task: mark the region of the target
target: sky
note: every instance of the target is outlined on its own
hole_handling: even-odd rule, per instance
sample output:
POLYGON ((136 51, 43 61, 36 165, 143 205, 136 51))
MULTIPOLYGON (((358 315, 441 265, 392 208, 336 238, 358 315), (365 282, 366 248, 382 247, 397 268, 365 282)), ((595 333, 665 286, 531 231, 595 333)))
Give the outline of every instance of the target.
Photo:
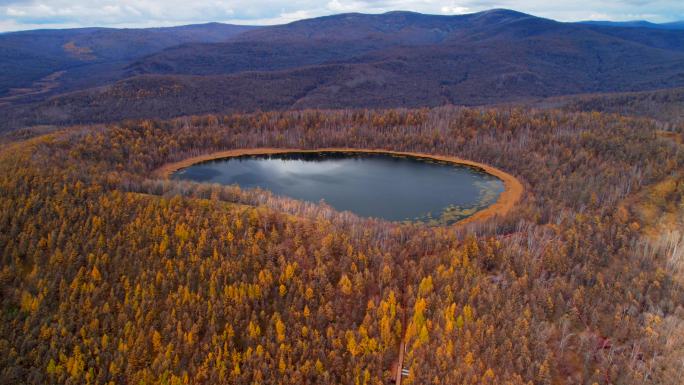
POLYGON ((165 26, 211 22, 259 25, 281 24, 301 19, 347 12, 380 13, 396 10, 403 10, 434 14, 457 14, 470 13, 495 8, 506 8, 561 21, 600 20, 624 21, 629 20, 646 20, 654 22, 666 22, 684 20, 684 0, 449 0, 222 0, 0 0, 0 31, 11 31, 42 28, 66 28, 95 26, 112 27, 142 27, 165 26))

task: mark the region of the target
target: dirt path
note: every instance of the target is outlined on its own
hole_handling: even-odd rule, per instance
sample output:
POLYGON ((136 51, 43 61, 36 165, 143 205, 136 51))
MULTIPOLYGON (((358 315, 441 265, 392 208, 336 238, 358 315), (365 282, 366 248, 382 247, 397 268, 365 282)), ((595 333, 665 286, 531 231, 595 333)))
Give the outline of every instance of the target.
POLYGON ((405 343, 403 340, 400 344, 399 350, 399 354, 398 363, 395 376, 395 385, 401 385, 401 383, 403 375, 402 373, 403 369, 403 364, 405 347, 405 343))
POLYGON ((413 152, 405 152, 377 149, 337 148, 300 149, 264 148, 254 148, 250 149, 238 149, 224 151, 188 158, 178 162, 166 164, 155 171, 154 175, 161 178, 169 178, 171 174, 181 169, 186 168, 194 164, 210 160, 247 155, 277 154, 303 152, 349 152, 372 153, 383 153, 402 156, 407 156, 449 162, 479 169, 500 179, 504 184, 505 190, 500 194, 498 199, 495 203, 465 219, 458 222, 454 226, 461 226, 490 218, 499 215, 506 215, 521 198, 524 191, 522 183, 515 177, 497 168, 484 164, 452 156, 435 155, 413 152))

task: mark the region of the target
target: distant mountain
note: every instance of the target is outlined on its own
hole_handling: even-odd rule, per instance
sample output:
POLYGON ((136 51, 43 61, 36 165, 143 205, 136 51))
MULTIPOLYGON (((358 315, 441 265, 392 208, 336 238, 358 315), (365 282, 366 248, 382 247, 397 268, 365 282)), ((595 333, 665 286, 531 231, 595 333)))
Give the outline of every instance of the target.
POLYGON ((171 46, 192 42, 220 42, 255 27, 211 23, 207 24, 165 28, 133 29, 90 28, 53 30, 37 30, 0 34, 0 96, 6 96, 11 93, 11 88, 24 88, 13 92, 21 94, 41 91, 32 89, 46 77, 53 76, 59 90, 76 89, 104 83, 120 77, 119 70, 135 59, 154 53, 171 46))
MULTIPOLYGON (((562 23, 509 10, 492 10, 468 15, 438 16, 406 12, 392 12, 380 15, 344 14, 299 21, 288 24, 241 31, 219 41, 164 43, 162 48, 149 47, 149 54, 141 55, 142 49, 113 65, 105 78, 96 71, 89 77, 86 65, 83 71, 68 69, 66 76, 73 92, 30 104, 6 102, 3 113, 6 127, 42 123, 77 123, 145 117, 169 117, 178 115, 265 109, 427 106, 448 104, 479 105, 574 94, 641 91, 684 86, 684 30, 596 25, 581 23, 562 23)), ((76 40, 71 55, 98 56, 101 50, 79 51, 82 46, 95 47, 76 40)), ((52 80, 47 78, 41 85, 51 88, 52 80)))
POLYGON ((684 29, 684 21, 678 21, 676 22, 662 24, 668 27, 667 29, 676 29, 680 30, 684 29))
POLYGON ((614 21, 586 21, 580 22, 584 24, 601 26, 618 27, 641 28, 661 29, 670 30, 684 30, 684 21, 680 21, 667 23, 654 23, 642 20, 635 20, 633 21, 616 22, 614 21))
POLYGON ((496 34, 518 23, 542 24, 547 23, 561 24, 510 10, 494 10, 468 15, 449 16, 427 15, 411 12, 391 12, 383 14, 368 14, 350 13, 303 20, 284 25, 262 28, 244 33, 225 43, 209 44, 187 44, 171 48, 142 59, 131 66, 129 74, 138 75, 147 73, 208 75, 227 74, 245 71, 270 71, 318 64, 363 61, 362 55, 391 48, 447 45, 481 39, 491 34, 496 34))
MULTIPOLYGON (((683 81, 684 33, 640 28, 617 28, 561 23, 507 10, 494 10, 475 14, 456 16, 435 16, 404 12, 396 12, 380 15, 346 14, 313 19, 247 32, 225 43, 205 44, 189 44, 169 49, 142 59, 129 67, 129 75, 159 74, 172 75, 225 75, 251 71, 274 71, 330 64, 376 68, 368 79, 392 77, 401 83, 416 81, 431 89, 429 103, 445 102, 471 104, 526 95, 543 96, 578 92, 627 91, 678 85, 683 81)), ((338 93, 348 88, 344 84, 325 85, 338 93)), ((387 95, 378 89, 377 99, 386 101, 387 95)), ((401 94, 394 97, 409 100, 410 96, 401 94)), ((364 97, 361 102, 375 103, 364 97)), ((332 99, 339 100, 339 95, 330 95, 332 99)))

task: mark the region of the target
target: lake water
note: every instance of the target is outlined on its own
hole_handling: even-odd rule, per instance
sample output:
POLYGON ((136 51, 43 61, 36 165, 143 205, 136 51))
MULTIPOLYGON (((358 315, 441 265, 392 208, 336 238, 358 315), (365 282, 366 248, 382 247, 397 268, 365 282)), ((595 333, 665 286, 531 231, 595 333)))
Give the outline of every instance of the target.
POLYGON ((421 221, 436 224, 449 224, 465 218, 495 202, 504 188, 502 181, 491 175, 470 167, 420 158, 377 153, 347 152, 317 152, 313 153, 290 153, 270 155, 253 155, 214 160, 192 165, 173 174, 172 178, 227 185, 237 184, 242 188, 263 188, 279 195, 312 202, 324 201, 339 211, 347 210, 366 217, 375 217, 393 221, 421 221))

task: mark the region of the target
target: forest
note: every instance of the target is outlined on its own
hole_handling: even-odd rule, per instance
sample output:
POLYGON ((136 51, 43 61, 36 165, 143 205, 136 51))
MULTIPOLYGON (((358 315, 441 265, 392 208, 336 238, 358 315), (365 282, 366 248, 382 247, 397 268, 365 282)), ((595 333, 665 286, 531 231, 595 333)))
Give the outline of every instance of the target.
POLYGON ((475 108, 443 107, 427 109, 349 110, 313 110, 194 116, 165 120, 138 120, 46 130, 41 128, 15 131, 0 144, 0 384, 390 384, 402 340, 406 345, 404 384, 677 384, 684 369, 684 244, 680 231, 684 185, 681 121, 667 125, 650 119, 606 113, 520 108, 475 108), (157 171, 165 164, 219 151, 255 147, 300 148, 348 147, 449 155, 494 166, 513 175, 524 184, 524 196, 511 212, 479 222, 447 227, 392 223, 341 213, 326 205, 301 202, 262 191, 165 179, 157 171))

